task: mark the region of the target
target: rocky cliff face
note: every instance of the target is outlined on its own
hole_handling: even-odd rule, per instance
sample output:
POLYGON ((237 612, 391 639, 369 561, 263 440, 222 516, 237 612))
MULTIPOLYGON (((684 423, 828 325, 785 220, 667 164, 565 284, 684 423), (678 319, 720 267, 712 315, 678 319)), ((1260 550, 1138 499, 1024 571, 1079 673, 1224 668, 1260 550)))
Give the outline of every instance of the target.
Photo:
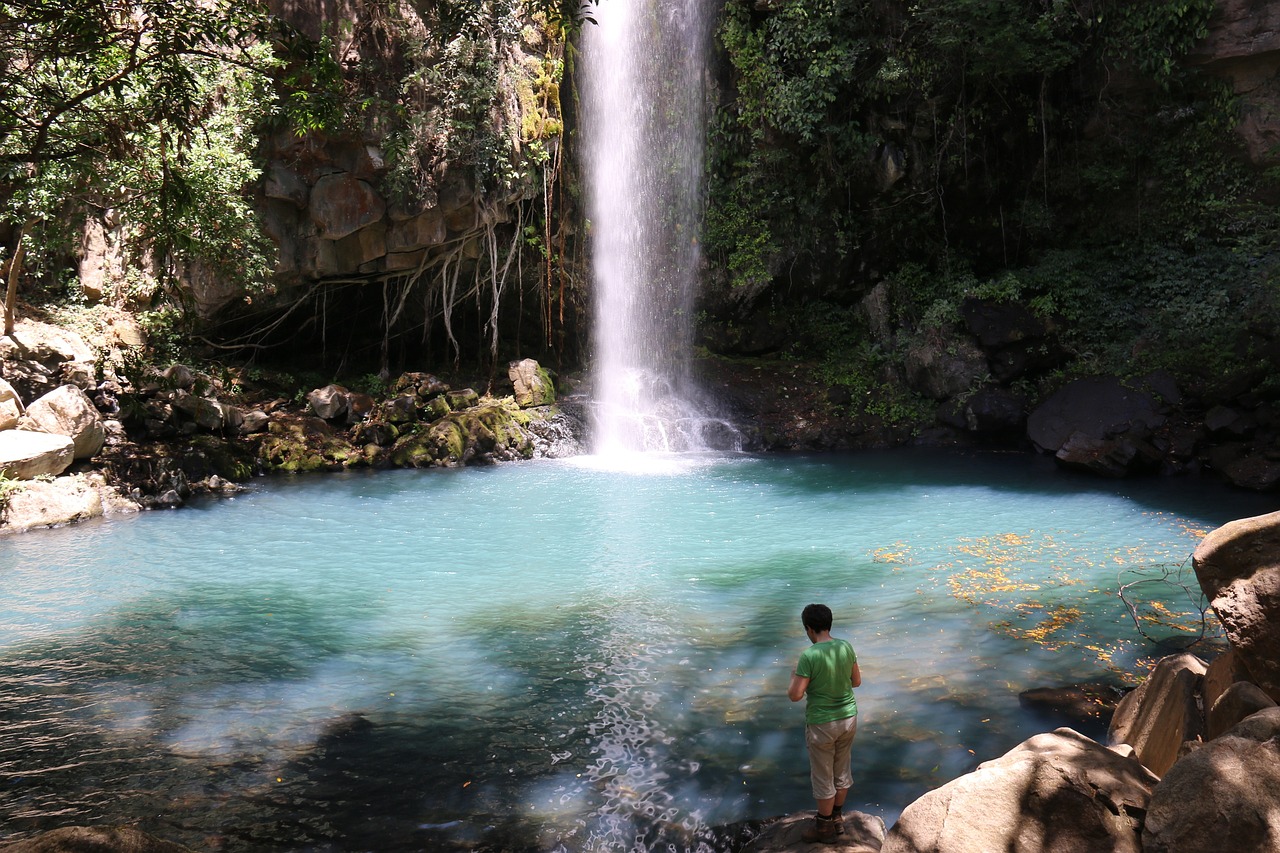
POLYGON ((259 196, 265 227, 279 249, 277 275, 284 286, 335 280, 381 281, 420 277, 453 263, 469 264, 496 249, 494 227, 521 218, 520 204, 542 196, 545 166, 556 161, 559 138, 558 70, 564 44, 545 23, 486 8, 445 34, 442 16, 401 3, 392 26, 381 20, 378 10, 339 0, 279 0, 271 5, 278 16, 314 40, 338 32, 333 48, 348 76, 352 96, 375 99, 359 132, 297 135, 285 130, 264 141, 267 165, 259 196), (354 80, 357 69, 373 64, 388 71, 384 76, 354 80), (461 93, 488 103, 456 103, 461 93), (382 39, 359 35, 380 28, 382 39), (450 86, 472 87, 464 93, 447 91, 450 86), (460 43, 470 55, 454 57, 460 43), (371 91, 389 84, 399 91, 371 91))
POLYGON ((1219 0, 1207 37, 1191 56, 1192 61, 1229 80, 1241 103, 1240 119, 1237 129, 1251 161, 1258 166, 1271 166, 1280 163, 1280 6, 1270 0, 1219 0))

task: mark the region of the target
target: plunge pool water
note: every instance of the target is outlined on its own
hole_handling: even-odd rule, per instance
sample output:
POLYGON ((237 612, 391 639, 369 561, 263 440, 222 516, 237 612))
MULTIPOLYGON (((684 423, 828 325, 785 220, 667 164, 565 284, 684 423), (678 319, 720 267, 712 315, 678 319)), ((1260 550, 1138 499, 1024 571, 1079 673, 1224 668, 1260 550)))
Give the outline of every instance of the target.
POLYGON ((608 471, 581 459, 445 471, 402 471, 260 481, 240 497, 0 540, 0 841, 70 824, 126 822, 202 851, 715 850, 709 827, 810 808, 800 706, 784 698, 790 670, 805 643, 798 612, 812 600, 830 604, 837 618, 834 632, 854 643, 864 672, 851 807, 893 819, 910 800, 1058 722, 1019 708, 1018 693, 1031 687, 1124 678, 1161 649, 1142 638, 1117 588, 1136 580, 1128 596, 1148 635, 1178 640, 1200 627, 1189 556, 1203 533, 1233 518, 1273 511, 1276 500, 1190 479, 1108 483, 1062 473, 1044 459, 910 451, 850 455, 673 457, 650 473, 608 471))

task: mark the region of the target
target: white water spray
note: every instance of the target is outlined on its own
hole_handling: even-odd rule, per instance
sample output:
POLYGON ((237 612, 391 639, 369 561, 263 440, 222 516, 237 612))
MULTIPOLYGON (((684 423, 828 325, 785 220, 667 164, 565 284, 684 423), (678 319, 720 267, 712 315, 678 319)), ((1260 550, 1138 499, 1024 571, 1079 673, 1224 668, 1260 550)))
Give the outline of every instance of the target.
POLYGON ((705 58, 711 5, 705 0, 604 0, 595 10, 598 25, 586 27, 581 74, 594 297, 592 453, 614 459, 645 451, 685 451, 736 448, 736 432, 725 421, 710 416, 690 375, 693 295, 701 259, 699 241, 702 210, 705 58))

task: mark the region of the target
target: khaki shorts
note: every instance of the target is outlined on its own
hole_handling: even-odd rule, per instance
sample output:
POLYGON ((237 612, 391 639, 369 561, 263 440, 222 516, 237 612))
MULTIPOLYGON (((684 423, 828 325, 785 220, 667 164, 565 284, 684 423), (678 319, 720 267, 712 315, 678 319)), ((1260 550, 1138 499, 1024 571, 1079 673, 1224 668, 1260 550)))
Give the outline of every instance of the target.
POLYGON ((856 731, 857 720, 856 716, 821 724, 806 724, 806 740, 810 762, 812 792, 815 800, 831 799, 836 796, 836 791, 850 788, 852 784, 850 752, 856 731))

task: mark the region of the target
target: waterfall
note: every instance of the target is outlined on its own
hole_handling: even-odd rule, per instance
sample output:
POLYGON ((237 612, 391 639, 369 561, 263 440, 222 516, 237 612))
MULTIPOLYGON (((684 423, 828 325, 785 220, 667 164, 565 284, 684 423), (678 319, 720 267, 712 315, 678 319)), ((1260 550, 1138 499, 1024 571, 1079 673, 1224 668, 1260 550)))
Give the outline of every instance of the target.
POLYGON ((724 421, 711 416, 690 374, 693 326, 692 305, 701 257, 699 245, 703 190, 703 141, 705 133, 705 60, 711 14, 708 0, 604 0, 594 9, 598 25, 585 28, 580 76, 593 292, 592 453, 609 458, 644 451, 682 451, 732 447, 735 433, 724 421))

